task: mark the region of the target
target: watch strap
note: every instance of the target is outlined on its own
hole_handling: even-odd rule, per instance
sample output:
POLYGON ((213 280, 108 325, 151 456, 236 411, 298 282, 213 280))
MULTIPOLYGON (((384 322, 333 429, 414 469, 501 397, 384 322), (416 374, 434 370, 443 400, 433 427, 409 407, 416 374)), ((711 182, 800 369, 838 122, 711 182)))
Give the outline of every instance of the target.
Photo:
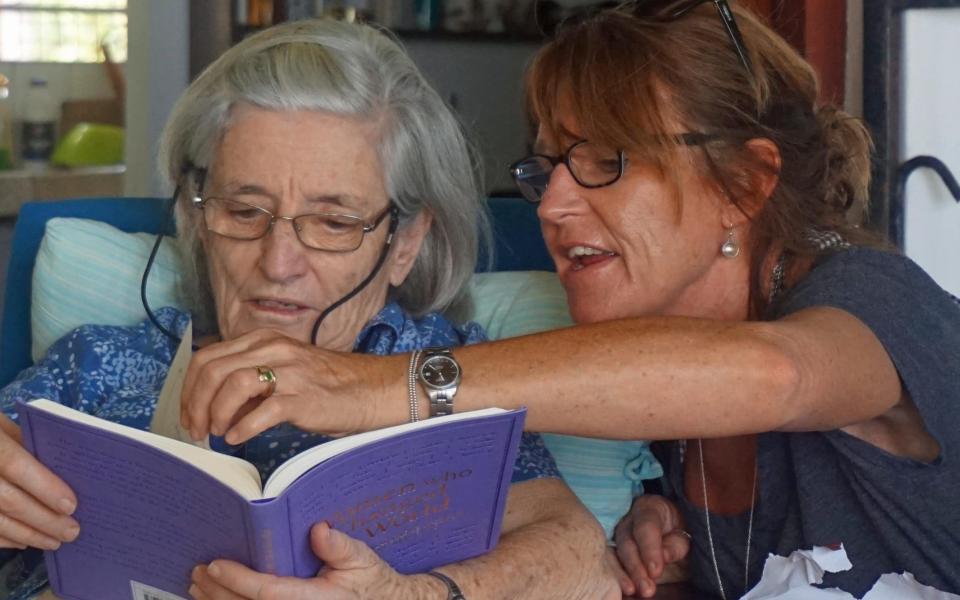
POLYGON ((451 347, 432 347, 423 349, 417 358, 417 375, 424 387, 424 391, 428 397, 429 403, 429 417, 446 416, 454 413, 454 397, 458 390, 460 375, 460 367, 453 355, 451 347), (456 366, 458 374, 456 380, 444 388, 437 388, 427 383, 423 375, 423 366, 433 359, 438 356, 450 361, 456 366))
POLYGON ((431 571, 426 573, 426 574, 434 577, 440 580, 446 584, 448 591, 447 600, 466 600, 466 599, 459 587, 450 577, 442 573, 435 571, 431 571))
POLYGON ((446 416, 447 415, 453 414, 453 399, 443 394, 432 394, 430 397, 429 409, 430 417, 446 416))

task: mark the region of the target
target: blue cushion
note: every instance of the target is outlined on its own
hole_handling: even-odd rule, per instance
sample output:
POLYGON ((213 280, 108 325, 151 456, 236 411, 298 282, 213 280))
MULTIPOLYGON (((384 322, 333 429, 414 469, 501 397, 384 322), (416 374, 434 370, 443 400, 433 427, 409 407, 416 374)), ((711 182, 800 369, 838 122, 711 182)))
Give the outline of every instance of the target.
MULTIPOLYGON (((489 199, 488 204, 491 213, 494 238, 494 254, 495 262, 493 271, 555 271, 555 266, 546 248, 541 233, 539 219, 536 212, 536 206, 519 198, 496 197, 489 199)), ((486 264, 486 256, 482 254, 477 266, 481 268, 486 264)))
POLYGON ((125 231, 138 231, 157 233, 161 229, 168 233, 173 229, 167 218, 166 200, 154 198, 101 198, 48 202, 33 202, 22 205, 15 227, 11 247, 11 255, 8 267, 2 325, 0 329, 0 386, 6 385, 22 370, 31 364, 31 338, 30 329, 31 317, 32 275, 37 252, 48 220, 54 217, 74 217, 95 219, 109 223, 125 231))

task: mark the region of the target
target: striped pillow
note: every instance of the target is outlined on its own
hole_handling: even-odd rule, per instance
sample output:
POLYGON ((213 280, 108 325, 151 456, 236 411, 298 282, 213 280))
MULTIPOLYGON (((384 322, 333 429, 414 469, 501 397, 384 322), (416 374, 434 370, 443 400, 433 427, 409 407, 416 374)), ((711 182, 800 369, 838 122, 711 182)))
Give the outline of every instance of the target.
MULTIPOLYGON (((108 224, 94 220, 71 218, 54 218, 49 220, 37 256, 33 273, 31 315, 32 341, 32 357, 35 362, 44 355, 51 344, 77 327, 85 324, 134 325, 147 318, 140 297, 140 282, 155 236, 144 233, 126 233, 108 224)), ((177 297, 179 263, 172 240, 165 239, 153 265, 148 283, 148 300, 152 309, 165 306, 184 306, 177 297)))
POLYGON ((573 325, 568 311, 565 294, 555 273, 540 271, 512 271, 508 272, 478 273, 473 276, 468 288, 469 309, 460 321, 475 321, 482 325, 490 339, 514 337, 573 325))

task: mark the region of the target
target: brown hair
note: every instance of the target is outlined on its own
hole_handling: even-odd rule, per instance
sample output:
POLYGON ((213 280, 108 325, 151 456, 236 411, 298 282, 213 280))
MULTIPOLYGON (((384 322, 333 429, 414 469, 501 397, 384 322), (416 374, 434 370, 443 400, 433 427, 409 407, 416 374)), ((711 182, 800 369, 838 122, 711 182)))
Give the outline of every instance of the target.
POLYGON ((818 81, 812 68, 787 42, 751 14, 741 9, 734 10, 752 63, 752 76, 739 60, 714 8, 706 4, 670 22, 634 17, 628 6, 602 12, 563 28, 536 56, 527 73, 528 108, 533 121, 559 139, 558 102, 561 98, 574 117, 584 138, 608 144, 656 167, 669 179, 681 157, 674 135, 685 132, 716 134, 717 138, 699 147, 710 180, 753 221, 751 293, 754 314, 760 314, 765 306, 760 296, 760 267, 772 244, 781 244, 788 256, 815 256, 822 251, 807 240, 811 231, 833 230, 852 243, 876 244, 877 237, 859 228, 867 213, 871 142, 863 123, 831 105, 818 105, 818 81), (754 176, 760 171, 772 169, 744 146, 745 141, 764 137, 777 145, 782 159, 776 188, 762 207, 750 206, 754 176), (686 131, 675 131, 677 119, 686 131))

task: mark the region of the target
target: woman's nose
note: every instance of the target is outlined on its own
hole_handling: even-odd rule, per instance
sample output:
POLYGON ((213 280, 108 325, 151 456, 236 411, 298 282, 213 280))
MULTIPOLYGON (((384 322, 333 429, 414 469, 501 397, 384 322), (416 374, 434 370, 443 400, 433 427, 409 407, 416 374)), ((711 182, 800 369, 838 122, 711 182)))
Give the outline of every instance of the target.
POLYGON ((306 270, 306 254, 308 250, 300 241, 295 230, 295 225, 292 221, 285 219, 277 219, 261 240, 262 251, 259 262, 261 269, 268 278, 274 281, 282 282, 300 277, 306 270))
POLYGON ((555 222, 575 212, 578 205, 579 192, 583 189, 572 176, 567 166, 561 163, 551 173, 547 187, 542 196, 537 208, 537 213, 540 219, 545 222, 555 222))

